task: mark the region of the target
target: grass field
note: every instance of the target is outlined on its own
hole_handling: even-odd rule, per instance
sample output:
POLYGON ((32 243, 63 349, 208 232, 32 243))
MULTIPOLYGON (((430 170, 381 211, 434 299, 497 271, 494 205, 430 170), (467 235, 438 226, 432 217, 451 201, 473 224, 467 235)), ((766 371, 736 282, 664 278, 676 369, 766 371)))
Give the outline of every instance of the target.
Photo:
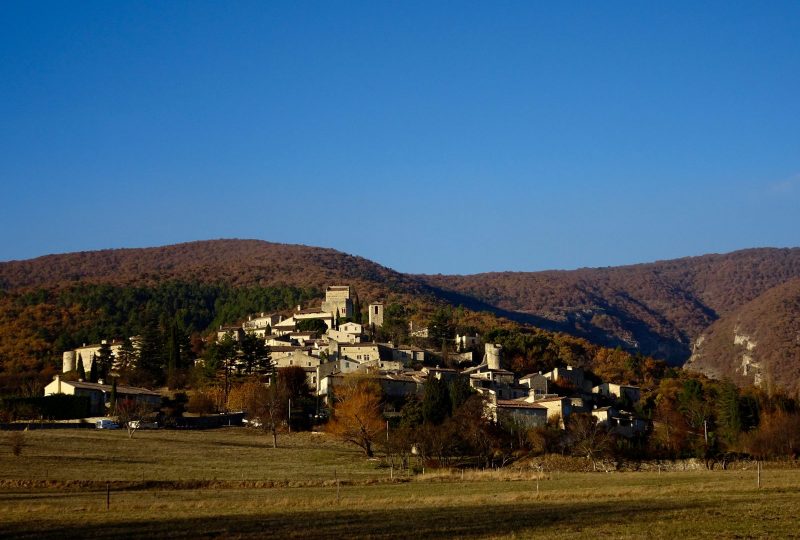
POLYGON ((269 449, 267 439, 239 429, 198 432, 141 432, 131 441, 122 432, 46 431, 27 433, 23 455, 15 458, 5 445, 0 450, 0 471, 6 487, 0 490, 0 537, 155 537, 194 538, 204 536, 251 538, 270 537, 349 538, 353 537, 402 538, 459 537, 463 538, 676 537, 740 538, 745 537, 797 537, 800 533, 800 470, 764 470, 760 491, 753 471, 642 473, 553 473, 537 482, 531 474, 488 473, 469 475, 428 474, 389 484, 387 470, 323 435, 298 434, 283 438, 284 449, 269 449), (193 486, 192 481, 209 481, 225 480, 235 487, 210 488, 193 486), (302 487, 254 487, 256 482, 270 481, 302 487), (111 508, 106 510, 105 480, 112 481, 111 508), (349 483, 337 489, 332 470, 349 483), (68 481, 89 478, 98 483, 81 486, 68 481), (36 488, 14 486, 36 481, 36 488))

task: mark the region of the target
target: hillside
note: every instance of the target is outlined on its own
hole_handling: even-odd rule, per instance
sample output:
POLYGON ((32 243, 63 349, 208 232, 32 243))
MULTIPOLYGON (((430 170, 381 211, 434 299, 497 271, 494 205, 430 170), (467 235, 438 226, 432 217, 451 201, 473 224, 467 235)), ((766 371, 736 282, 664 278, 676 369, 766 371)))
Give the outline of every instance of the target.
POLYGON ((0 356, 12 357, 17 347, 10 341, 28 340, 25 349, 41 359, 55 353, 62 344, 53 344, 53 331, 42 331, 36 327, 57 328, 60 335, 74 335, 74 340, 91 340, 100 334, 140 326, 144 313, 132 318, 125 310, 152 302, 171 306, 170 311, 185 309, 199 315, 184 324, 196 330, 241 316, 243 310, 266 304, 272 309, 281 309, 319 297, 327 284, 344 283, 353 284, 363 302, 392 295, 401 299, 442 300, 477 311, 486 311, 547 330, 564 332, 603 345, 637 351, 681 365, 689 358, 694 341, 717 320, 731 315, 772 288, 800 276, 800 249, 753 249, 720 255, 709 255, 620 267, 538 272, 502 272, 460 276, 402 274, 365 259, 329 249, 251 240, 210 240, 155 248, 106 250, 47 256, 29 260, 0 263, 0 356), (93 332, 80 334, 90 320, 97 320, 98 309, 103 316, 103 326, 94 325, 93 332), (213 289, 175 291, 184 283, 202 284, 213 289), (273 300, 263 303, 265 295, 273 300))
POLYGON ((714 378, 729 378, 740 385, 753 384, 768 387, 776 384, 794 393, 800 391, 800 279, 794 279, 788 282, 772 288, 714 323, 698 338, 694 352, 685 367, 690 370, 700 372, 714 378))
POLYGON ((489 273, 465 276, 426 275, 419 278, 439 290, 439 294, 470 307, 490 306, 504 312, 507 316, 542 327, 582 336, 599 343, 633 349, 681 364, 690 356, 692 343, 706 327, 773 287, 800 275, 800 248, 787 249, 751 249, 723 255, 709 255, 620 267, 565 271, 489 273))
POLYGON ((391 291, 410 294, 429 294, 428 287, 414 279, 360 257, 349 255, 332 249, 273 243, 257 240, 208 240, 152 248, 103 250, 44 256, 28 260, 0 263, 0 289, 11 290, 41 287, 62 287, 77 283, 98 283, 118 285, 152 285, 169 281, 188 281, 204 283, 224 283, 236 287, 286 285, 323 289, 327 285, 343 282, 353 285, 363 297, 369 299, 391 291))

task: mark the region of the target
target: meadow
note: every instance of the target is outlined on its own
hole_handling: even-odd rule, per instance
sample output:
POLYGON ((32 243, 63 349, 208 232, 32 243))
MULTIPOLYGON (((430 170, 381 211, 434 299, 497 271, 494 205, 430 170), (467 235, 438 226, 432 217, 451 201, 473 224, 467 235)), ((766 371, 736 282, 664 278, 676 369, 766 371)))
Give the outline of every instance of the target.
POLYGON ((132 440, 122 431, 69 430, 27 432, 22 456, 14 456, 4 442, 0 449, 0 538, 129 537, 337 538, 487 538, 582 537, 586 538, 695 537, 719 538, 799 536, 800 470, 765 467, 760 490, 756 487, 756 474, 753 470, 670 472, 582 473, 539 472, 531 470, 468 473, 432 471, 410 477, 393 474, 378 461, 365 460, 359 452, 325 436, 303 433, 281 436, 278 449, 270 448, 268 438, 240 428, 205 431, 138 431, 132 440))

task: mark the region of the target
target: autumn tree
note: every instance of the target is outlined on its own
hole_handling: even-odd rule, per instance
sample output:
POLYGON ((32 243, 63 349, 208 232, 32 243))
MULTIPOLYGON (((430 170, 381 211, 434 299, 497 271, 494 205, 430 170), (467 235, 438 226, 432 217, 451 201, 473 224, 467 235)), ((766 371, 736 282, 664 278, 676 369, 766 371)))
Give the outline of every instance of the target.
POLYGON ((763 414, 758 428, 744 435, 742 442, 745 449, 752 455, 761 459, 781 457, 791 457, 796 459, 800 452, 800 413, 777 409, 763 414))
POLYGON ((372 457, 374 453, 373 448, 377 439, 384 431, 385 425, 381 410, 382 393, 379 384, 373 379, 365 376, 353 374, 344 377, 344 381, 341 387, 336 388, 336 397, 331 420, 328 425, 329 432, 348 442, 361 448, 367 457, 372 457))

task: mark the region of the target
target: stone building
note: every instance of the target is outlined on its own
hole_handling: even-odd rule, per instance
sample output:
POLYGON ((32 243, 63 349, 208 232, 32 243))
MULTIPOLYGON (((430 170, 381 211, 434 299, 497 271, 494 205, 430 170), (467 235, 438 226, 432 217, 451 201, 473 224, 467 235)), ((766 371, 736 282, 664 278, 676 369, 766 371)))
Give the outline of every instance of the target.
POLYGON ((381 302, 374 302, 369 305, 369 323, 370 327, 382 327, 384 318, 384 304, 381 302))
POLYGON ((340 317, 352 317, 354 312, 350 286, 328 286, 326 290, 326 297, 324 302, 322 303, 321 310, 328 313, 336 314, 340 317))

